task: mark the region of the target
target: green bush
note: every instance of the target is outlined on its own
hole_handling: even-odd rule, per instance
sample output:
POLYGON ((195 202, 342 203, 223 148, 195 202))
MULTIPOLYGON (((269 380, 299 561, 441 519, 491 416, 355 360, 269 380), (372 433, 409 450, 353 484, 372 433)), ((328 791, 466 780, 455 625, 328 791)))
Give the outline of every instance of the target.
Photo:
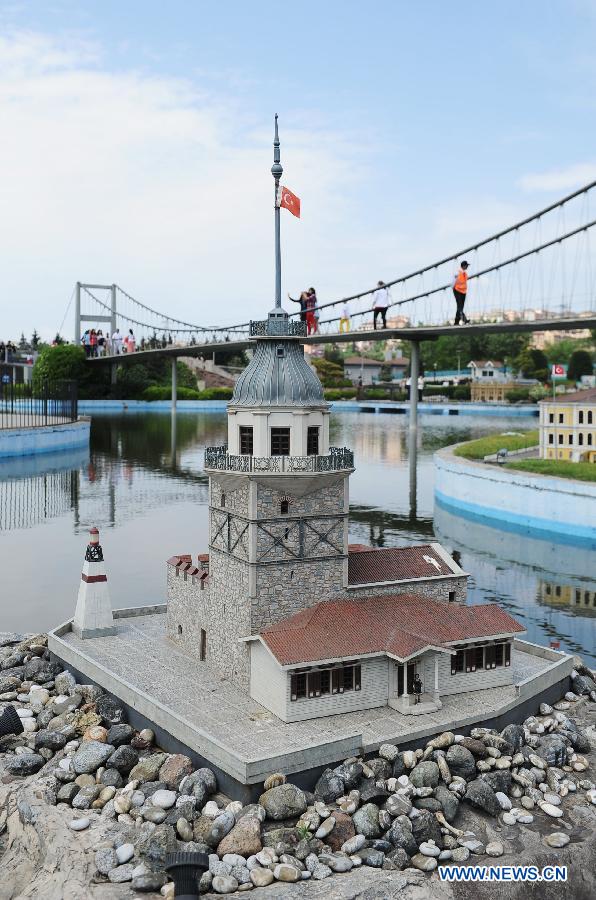
MULTIPOLYGON (((152 401, 171 400, 171 386, 163 385, 151 385, 142 392, 142 400, 152 401)), ((202 399, 201 392, 182 386, 177 386, 177 399, 182 400, 193 400, 202 399)))
POLYGON ((74 345, 61 345, 53 347, 47 346, 42 349, 35 363, 33 370, 33 384, 37 389, 45 379, 52 382, 62 380, 73 380, 80 382, 85 376, 85 353, 82 347, 74 345))
POLYGON ((510 403, 514 403, 528 401, 530 398, 530 388, 515 388, 505 393, 506 400, 510 403))
POLYGON ((329 389, 325 390, 324 393, 325 399, 330 401, 355 398, 357 394, 357 390, 353 385, 351 388, 329 389))
POLYGON ((223 387, 211 387, 199 392, 199 399, 204 400, 214 400, 218 399, 227 400, 231 399, 233 392, 233 388, 223 387))
POLYGON ((466 401, 471 399, 471 388, 469 384, 463 384, 455 387, 453 394, 453 399, 460 401, 466 401))

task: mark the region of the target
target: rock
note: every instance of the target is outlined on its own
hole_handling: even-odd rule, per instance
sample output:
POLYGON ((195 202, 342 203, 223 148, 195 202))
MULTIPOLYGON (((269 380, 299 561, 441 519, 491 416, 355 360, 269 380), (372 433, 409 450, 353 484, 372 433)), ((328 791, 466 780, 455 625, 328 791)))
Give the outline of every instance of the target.
POLYGON ((124 783, 122 775, 115 769, 108 768, 103 771, 100 777, 100 782, 107 786, 112 786, 119 789, 124 783))
POLYGON ((424 841, 432 841, 441 848, 443 847, 443 839, 440 827, 434 814, 426 810, 421 810, 418 816, 412 820, 412 834, 417 846, 424 841))
POLYGON ((371 847, 369 848, 364 848, 356 852, 355 857, 361 859, 363 865, 375 868, 382 868, 385 858, 384 852, 371 847))
POLYGON ((396 848, 401 848, 410 856, 417 852, 418 844, 414 838, 411 830, 406 827, 403 823, 396 819, 388 831, 386 836, 388 841, 396 848))
POLYGON ((8 758, 5 763, 6 770, 11 774, 17 776, 27 776, 38 772, 46 762, 43 756, 37 753, 29 752, 25 752, 8 758))
POLYGON ((392 774, 392 766, 387 760, 380 757, 376 757, 367 761, 365 764, 370 771, 369 773, 364 773, 367 777, 371 777, 376 781, 386 781, 392 774))
POLYGON ((296 882, 300 880, 300 870, 291 865, 285 864, 277 864, 273 870, 274 878, 279 881, 286 882, 296 882))
POLYGON ((56 796, 57 802, 64 802, 71 804, 74 797, 78 794, 80 790, 79 786, 73 783, 68 783, 63 785, 58 791, 56 796))
POLYGON ((250 816, 258 819, 259 822, 264 822, 266 818, 266 812, 264 808, 258 804, 249 804, 243 807, 235 816, 237 823, 242 818, 246 816, 250 816))
POLYGON ((140 760, 129 773, 129 780, 138 780, 142 782, 150 782, 156 780, 161 767, 168 757, 163 753, 155 753, 140 760))
POLYGON ((412 803, 408 798, 400 794, 395 794, 390 796, 389 796, 385 803, 385 809, 394 817, 401 815, 409 815, 412 808, 412 803))
POLYGON ((396 757, 393 762, 392 773, 393 777, 398 778, 403 775, 406 771, 406 767, 404 761, 403 753, 399 753, 396 757))
POLYGON ((440 783, 435 790, 434 795, 435 799, 439 802, 446 820, 450 823, 454 822, 459 809, 459 801, 455 793, 440 783))
POLYGON ((155 892, 160 890, 166 883, 167 879, 165 873, 155 872, 149 872, 132 878, 132 889, 142 892, 155 892))
POLYGON ((441 851, 434 843, 426 842, 421 842, 419 849, 420 853, 426 856, 439 858, 441 851))
POLYGON ((212 847, 217 847, 223 839, 233 828, 235 824, 235 818, 233 814, 225 811, 212 821, 211 826, 205 836, 205 843, 212 847))
POLYGON ((357 833, 364 835, 367 838, 377 838, 381 836, 382 831, 379 824, 379 809, 372 803, 367 803, 357 810, 353 817, 353 824, 357 833))
POLYGON ((543 802, 539 804, 543 812, 549 816, 554 818, 558 818, 563 816, 563 810, 559 807, 552 804, 552 803, 543 802))
POLYGON ((504 812, 502 816, 502 820, 504 824, 509 825, 515 825, 517 821, 516 815, 512 812, 504 812))
POLYGON ((116 854, 119 864, 123 864, 129 862, 133 858, 134 854, 134 845, 131 843, 126 843, 119 846, 116 850, 116 854))
POLYGON ((83 810, 89 809, 91 805, 98 797, 101 789, 99 785, 95 784, 83 786, 72 801, 73 808, 83 810))
POLYGON ((462 777, 467 781, 473 779, 476 775, 476 764, 473 754, 461 744, 454 744, 446 751, 446 762, 452 774, 462 777))
POLYGON ((113 725, 125 723, 126 719, 126 714, 121 704, 109 696, 105 694, 96 700, 95 706, 97 714, 101 717, 102 724, 108 728, 113 725))
POLYGON ((194 836, 192 827, 186 818, 181 816, 176 823, 176 830, 180 840, 187 842, 192 841, 194 836))
POLYGON ((340 849, 349 855, 356 853, 358 850, 362 849, 366 841, 365 835, 360 834, 356 834, 342 845, 340 849))
POLYGON ((70 829, 74 831, 80 831, 84 830, 89 827, 91 821, 87 818, 80 818, 71 821, 69 825, 70 829))
POLYGON ((476 758, 484 759, 487 755, 487 750, 486 746, 482 741, 465 736, 459 744, 459 745, 470 751, 476 758))
POLYGON ((270 790, 271 788, 279 786, 285 783, 287 779, 285 775, 281 773, 273 773, 265 779, 264 786, 264 791, 270 790))
POLYGON ((258 867, 256 867, 250 870, 250 877, 252 884, 256 887, 264 887, 270 885, 274 880, 274 873, 269 869, 258 867))
POLYGON ((350 790, 358 786, 363 776, 363 767, 357 760, 349 760, 336 767, 333 771, 342 778, 346 790, 350 790))
POLYGON ((101 848, 96 851, 94 859, 96 868, 99 873, 107 876, 110 870, 114 869, 118 864, 116 853, 110 846, 105 848, 101 848))
POLYGON ((512 778, 510 770, 500 770, 481 774, 480 778, 484 781, 496 792, 497 791, 506 794, 510 793, 512 778))
POLYGON ((504 792, 496 791, 495 795, 501 809, 505 811, 509 811, 512 807, 511 801, 504 792))
POLYGON ((416 787, 429 787, 434 788, 438 785, 440 774, 437 764, 431 760, 427 760, 418 764, 410 773, 410 781, 416 787))
POLYGON ((476 807, 495 817, 499 815, 501 811, 501 807, 495 793, 486 781, 478 778, 468 783, 464 799, 476 807))
POLYGON ((167 817, 167 812, 159 807, 149 806, 143 806, 139 812, 146 821, 159 825, 165 822, 167 817))
POLYGON ((220 842, 217 848, 218 855, 222 856, 225 854, 238 854, 243 857, 247 857, 258 853, 262 850, 261 833, 261 823, 256 817, 248 816, 244 816, 238 822, 220 842))
POLYGON ((553 832, 545 837, 545 841, 550 847, 557 848, 562 848, 566 846, 570 841, 570 837, 566 834, 562 832, 553 832))
POLYGON ((332 870, 328 866, 318 863, 317 863, 312 872, 312 878, 316 880, 322 880, 332 875, 332 870))
POLYGON ((132 740, 134 733, 134 729, 129 725, 125 723, 119 723, 121 724, 112 725, 107 732, 107 743, 111 744, 116 748, 124 744, 128 744, 132 740))
POLYGON ((361 804, 370 803, 374 803, 379 806, 382 805, 389 796, 389 792, 381 785, 377 784, 374 779, 368 779, 361 784, 360 798, 361 804))
POLYGON ((452 858, 453 862, 458 863, 462 863, 468 860, 470 856, 470 852, 468 848, 464 847, 457 847, 452 849, 452 858))
POLYGON ((493 841, 488 843, 485 848, 487 855, 494 857, 501 857, 504 853, 504 849, 503 844, 499 841, 493 841))
POLYGON ((110 882, 116 884, 128 882, 132 880, 132 874, 134 869, 134 865, 130 863, 112 869, 108 874, 108 878, 110 882))
POLYGON ((315 797, 319 798, 325 803, 334 801, 345 793, 345 784, 342 778, 330 769, 326 769, 319 778, 315 786, 314 791, 315 797))
POLYGON ((194 779, 195 783, 199 783, 203 785, 205 790, 208 795, 215 793, 217 789, 217 783, 216 778, 212 770, 206 767, 201 767, 191 777, 194 779))
POLYGON ((115 748, 111 745, 96 741, 83 741, 72 759, 72 765, 73 771, 77 774, 82 774, 95 772, 98 768, 104 764, 114 751, 115 748))
POLYGON ((567 760, 567 751, 565 742, 561 736, 556 734, 549 734, 540 737, 536 751, 537 754, 546 762, 548 766, 561 766, 566 764, 567 760))
POLYGON ((437 868, 438 863, 436 859, 432 857, 428 857, 421 853, 417 853, 412 856, 410 863, 416 868, 424 872, 430 872, 437 868))
POLYGON ((524 730, 522 726, 516 723, 512 723, 504 728, 501 732, 501 737, 509 744, 514 752, 519 751, 525 742, 524 734, 524 730))
POLYGON ((282 785, 272 788, 260 796, 259 803, 265 810, 269 818, 273 820, 279 820, 299 816, 306 810, 307 806, 306 798, 304 792, 296 786, 290 783, 287 783, 282 785))
POLYGON ((154 792, 151 796, 151 803, 155 806, 164 809, 169 809, 175 805, 177 796, 175 791, 161 789, 154 792))
POLYGON ((75 784, 82 788, 95 785, 96 781, 93 775, 87 774, 78 775, 75 779, 75 784))
POLYGON ((379 756, 383 759, 393 763, 399 752, 397 746, 390 744, 382 744, 379 748, 379 756))
POLYGON ((192 773, 194 768, 192 762, 188 756, 181 754, 174 754, 167 759, 161 767, 159 771, 159 780, 163 782, 170 788, 177 791, 181 783, 184 778, 192 773))
POLYGON ((36 749, 41 748, 46 748, 55 752, 63 748, 66 744, 68 739, 65 735, 59 732, 46 730, 41 730, 36 733, 35 738, 35 745, 36 749))
POLYGON ((163 869, 167 853, 174 852, 178 849, 174 830, 170 825, 160 824, 154 827, 150 824, 146 823, 141 826, 139 837, 135 840, 137 852, 152 869, 163 869))
POLYGON ((124 775, 128 774, 137 764, 139 760, 138 752, 132 747, 128 745, 119 745, 108 758, 106 763, 109 768, 115 769, 124 775))

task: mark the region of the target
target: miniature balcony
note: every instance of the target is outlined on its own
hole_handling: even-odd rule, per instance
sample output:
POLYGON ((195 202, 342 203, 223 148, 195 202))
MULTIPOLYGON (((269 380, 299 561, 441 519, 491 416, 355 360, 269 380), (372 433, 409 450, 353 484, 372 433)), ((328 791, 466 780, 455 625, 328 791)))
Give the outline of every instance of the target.
POLYGON ((331 447, 328 455, 290 456, 275 456, 261 457, 249 455, 234 455, 228 454, 226 446, 218 447, 210 447, 205 450, 204 464, 207 471, 211 470, 246 473, 298 473, 333 472, 354 469, 354 456, 352 451, 346 448, 339 448, 331 447))

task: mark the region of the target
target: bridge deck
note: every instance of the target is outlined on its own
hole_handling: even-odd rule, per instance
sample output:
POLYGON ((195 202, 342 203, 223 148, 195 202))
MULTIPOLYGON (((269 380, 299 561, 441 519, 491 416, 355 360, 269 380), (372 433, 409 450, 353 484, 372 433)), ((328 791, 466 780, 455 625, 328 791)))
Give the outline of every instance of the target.
MULTIPOLYGON (((356 330, 346 333, 320 333, 301 339, 304 344, 348 343, 363 341, 382 341, 390 339, 397 339, 409 341, 424 341, 435 340, 440 337, 462 334, 526 333, 535 331, 592 329, 596 328, 596 313, 589 317, 574 316, 532 321, 500 322, 479 322, 464 326, 456 326, 449 324, 373 330, 356 330)), ((92 365, 104 365, 116 361, 120 364, 124 365, 160 357, 183 357, 209 355, 219 350, 240 351, 249 348, 252 343, 247 337, 242 339, 218 342, 209 342, 186 347, 174 346, 152 350, 137 351, 133 354, 89 359, 87 362, 92 365)))

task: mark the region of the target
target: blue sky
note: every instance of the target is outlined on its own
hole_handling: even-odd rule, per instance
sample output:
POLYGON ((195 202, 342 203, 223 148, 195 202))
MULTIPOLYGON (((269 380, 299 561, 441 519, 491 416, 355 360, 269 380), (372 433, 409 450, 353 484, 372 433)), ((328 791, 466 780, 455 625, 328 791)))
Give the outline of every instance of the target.
POLYGON ((344 2, 281 4, 258 2, 108 2, 3 3, 0 7, 0 169, 4 182, 0 235, 4 249, 0 337, 37 328, 48 337, 59 326, 75 280, 117 282, 150 305, 195 322, 233 322, 264 313, 272 301, 271 141, 273 112, 280 113, 284 182, 302 198, 302 220, 283 215, 284 289, 294 292, 313 283, 324 301, 365 288, 485 235, 593 178, 596 171, 596 2, 575 0, 540 2, 344 2))

